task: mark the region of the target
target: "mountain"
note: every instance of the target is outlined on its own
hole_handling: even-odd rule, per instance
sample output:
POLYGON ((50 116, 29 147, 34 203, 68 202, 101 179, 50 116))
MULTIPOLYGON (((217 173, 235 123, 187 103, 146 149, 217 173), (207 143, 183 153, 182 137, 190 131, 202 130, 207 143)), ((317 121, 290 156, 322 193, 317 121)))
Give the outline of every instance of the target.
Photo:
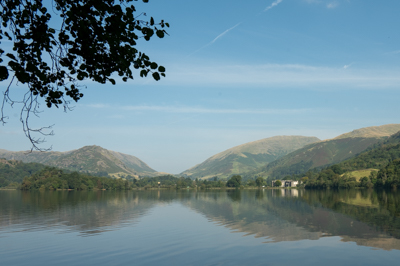
POLYGON ((377 138, 386 137, 396 133, 400 130, 400 124, 386 124, 388 125, 376 126, 368 127, 354 130, 351 132, 340 135, 334 138, 335 139, 354 138, 358 137, 369 138, 377 138))
POLYGON ((277 136, 240 145, 217 154, 209 158, 204 162, 189 169, 180 174, 186 175, 192 178, 208 178, 216 176, 219 177, 227 177, 233 174, 237 174, 253 170, 269 162, 271 162, 283 156, 308 144, 320 141, 318 138, 314 137, 292 136, 277 136))
POLYGON ((355 156, 375 144, 400 130, 400 124, 390 124, 381 126, 364 128, 352 131, 352 132, 343 134, 335 138, 311 144, 284 156, 254 171, 245 174, 246 177, 253 176, 267 176, 273 179, 279 179, 288 175, 304 173, 310 169, 318 167, 322 167, 338 163, 355 156))
POLYGON ((330 166, 319 171, 310 171, 302 175, 304 179, 306 188, 324 188, 328 187, 335 188, 351 188, 356 186, 369 188, 376 187, 397 188, 400 183, 400 130, 399 132, 382 141, 372 146, 365 151, 352 158, 330 166))
POLYGON ((353 158, 346 160, 342 162, 337 165, 343 172, 348 172, 357 170, 372 169, 380 169, 387 166, 392 162, 400 159, 400 131, 391 136, 385 140, 380 142, 361 153, 353 158))
POLYGON ((69 170, 74 171, 85 172, 94 174, 105 173, 116 176, 120 175, 121 176, 130 175, 134 176, 143 175, 155 175, 156 171, 151 168, 137 157, 117 152, 108 150, 98 146, 86 146, 79 149, 65 152, 35 152, 27 153, 22 151, 16 152, 0 150, 0 158, 19 160, 23 162, 34 162, 69 170))

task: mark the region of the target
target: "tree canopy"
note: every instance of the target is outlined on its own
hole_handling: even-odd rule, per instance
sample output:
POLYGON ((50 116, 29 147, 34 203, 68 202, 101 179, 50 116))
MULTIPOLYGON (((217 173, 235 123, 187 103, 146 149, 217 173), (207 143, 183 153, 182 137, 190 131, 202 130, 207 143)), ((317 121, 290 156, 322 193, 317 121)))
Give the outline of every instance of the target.
MULTIPOLYGON (((136 68, 142 78, 150 74, 156 81, 165 76, 165 68, 151 60, 149 56, 135 48, 140 37, 148 42, 154 35, 162 39, 167 33, 164 29, 170 25, 162 20, 156 23, 154 17, 144 20, 146 14, 137 12, 132 2, 138 0, 54 0, 50 1, 36 0, 0 0, 0 40, 2 44, 0 50, 0 81, 8 83, 7 88, 4 92, 0 120, 4 125, 7 117, 3 112, 5 103, 13 104, 19 102, 23 104, 20 117, 25 133, 36 149, 41 140, 30 135, 34 132, 44 133, 42 128, 35 131, 29 127, 29 115, 38 113, 40 99, 44 99, 45 103, 49 108, 62 106, 65 110, 69 109, 70 100, 77 101, 83 97, 81 81, 87 79, 103 84, 108 82, 115 85, 117 81, 112 77, 117 75, 124 81, 134 78, 133 72, 136 68), (27 91, 23 99, 15 100, 10 97, 10 89, 14 83, 25 84, 27 91), (13 45, 4 45, 4 39, 13 45)), ((141 0, 146 4, 149 0, 141 0)))
POLYGON ((241 181, 242 179, 240 175, 233 175, 227 182, 226 186, 228 187, 232 187, 239 188, 241 185, 241 181))

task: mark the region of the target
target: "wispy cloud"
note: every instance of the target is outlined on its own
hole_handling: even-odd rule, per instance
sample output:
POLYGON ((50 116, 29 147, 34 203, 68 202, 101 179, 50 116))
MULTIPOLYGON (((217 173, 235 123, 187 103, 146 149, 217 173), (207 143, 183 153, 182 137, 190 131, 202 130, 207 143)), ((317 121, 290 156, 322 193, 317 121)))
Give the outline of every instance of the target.
POLYGON ((209 45, 213 44, 215 42, 220 38, 226 34, 230 31, 232 30, 241 24, 243 22, 241 22, 232 27, 226 30, 222 33, 220 34, 207 45, 209 45))
POLYGON ((343 69, 347 69, 353 65, 353 63, 346 65, 343 66, 343 69))
POLYGON ((127 111, 138 111, 143 112, 147 111, 156 112, 179 113, 192 114, 301 114, 316 111, 308 108, 294 109, 237 109, 209 108, 201 107, 179 106, 174 106, 142 105, 117 106, 113 106, 100 104, 94 104, 92 105, 87 105, 88 107, 100 109, 115 109, 127 111))
MULTIPOLYGON (((187 56, 190 56, 209 46, 213 44, 219 39, 237 27, 243 23, 245 21, 242 21, 233 26, 234 27, 229 28, 220 34, 216 37, 210 42, 198 49, 192 53, 187 56)), ((269 6, 264 9, 263 12, 265 12, 276 6, 284 0, 277 0, 274 2, 269 6)), ((261 11, 260 15, 262 13, 261 11)))
POLYGON ((234 26, 226 30, 213 39, 212 41, 203 46, 187 56, 192 56, 192 55, 209 46, 216 42, 218 39, 222 37, 229 32, 234 29, 238 26, 244 22, 239 22, 241 23, 238 23, 234 26))
POLYGON ((271 9, 276 6, 284 0, 277 0, 274 2, 269 6, 264 9, 264 13, 265 12, 271 9))
POLYGON ((331 9, 333 9, 339 6, 339 2, 337 1, 318 0, 302 0, 305 2, 309 4, 322 4, 326 6, 326 8, 331 9))
POLYGON ((207 65, 196 64, 183 66, 181 65, 170 66, 168 78, 162 83, 168 86, 194 86, 231 87, 274 88, 309 88, 322 89, 326 88, 369 89, 381 89, 398 88, 400 82, 399 69, 361 68, 350 67, 353 63, 340 67, 329 67, 292 64, 228 65, 208 62, 207 65))
POLYGON ((101 109, 108 108, 111 106, 108 104, 90 104, 86 106, 88 106, 88 107, 101 109))
POLYGON ((331 2, 327 4, 327 8, 332 9, 336 8, 339 4, 337 3, 339 2, 333 1, 335 2, 331 2))

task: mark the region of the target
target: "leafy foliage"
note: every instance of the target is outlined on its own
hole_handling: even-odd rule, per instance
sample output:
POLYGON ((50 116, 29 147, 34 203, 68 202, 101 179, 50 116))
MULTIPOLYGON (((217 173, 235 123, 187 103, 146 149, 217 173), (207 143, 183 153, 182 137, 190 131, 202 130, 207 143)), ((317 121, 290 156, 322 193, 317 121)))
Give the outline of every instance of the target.
POLYGON ((23 163, 19 161, 11 160, 8 161, 4 159, 0 159, 0 187, 6 187, 13 184, 19 184, 22 182, 23 178, 31 175, 43 169, 45 166, 41 164, 35 163, 23 163))
POLYGON ((228 187, 232 187, 239 188, 241 185, 241 179, 242 179, 240 175, 233 175, 227 182, 226 186, 228 187))
POLYGON ((308 171, 305 175, 296 177, 307 177, 306 187, 313 188, 342 188, 365 187, 398 187, 400 184, 400 171, 399 167, 400 163, 400 131, 386 140, 378 143, 373 146, 366 151, 353 158, 331 166, 321 170, 322 171, 308 171), (380 169, 379 172, 372 171, 369 176, 362 177, 358 182, 355 177, 348 174, 351 171, 370 168, 380 169))
POLYGON ((327 141, 315 143, 306 146, 268 164, 251 174, 256 175, 267 175, 270 180, 276 179, 280 179, 288 175, 299 175, 303 174, 309 170, 318 167, 320 168, 339 163, 340 162, 353 157, 369 148, 372 144, 373 145, 381 140, 378 138, 347 138, 343 139, 335 139, 327 141))
POLYGON ((127 190, 132 188, 133 186, 132 182, 126 180, 120 179, 113 179, 105 177, 96 177, 78 173, 78 172, 69 173, 65 173, 63 170, 51 167, 47 167, 42 170, 36 173, 29 177, 25 177, 21 185, 21 190, 29 190, 42 189, 49 190, 62 189, 85 190, 99 189, 112 190, 127 190))
MULTIPOLYGON (((77 101, 84 96, 78 83, 86 78, 102 84, 109 82, 115 86, 116 82, 112 77, 115 73, 124 81, 134 78, 133 69, 137 70, 141 77, 146 77, 150 72, 155 81, 165 76, 165 68, 152 61, 149 56, 135 48, 140 38, 149 41, 154 35, 161 39, 168 33, 164 30, 170 25, 162 20, 157 24, 152 16, 149 20, 142 20, 146 13, 136 14, 135 6, 130 4, 135 0, 51 0, 52 7, 46 6, 45 1, 39 0, 0 0, 0 40, 4 38, 12 43, 12 49, 6 51, 0 48, 0 81, 9 81, 9 85, 4 94, 3 107, 5 102, 16 103, 9 95, 10 86, 15 82, 27 85, 28 91, 22 101, 23 105, 21 116, 26 134, 31 140, 34 148, 41 140, 31 138, 28 120, 30 112, 37 114, 39 105, 38 97, 44 98, 47 107, 62 106, 67 109, 70 100, 77 101)), ((3 112, 0 120, 4 123, 6 118, 3 112)))

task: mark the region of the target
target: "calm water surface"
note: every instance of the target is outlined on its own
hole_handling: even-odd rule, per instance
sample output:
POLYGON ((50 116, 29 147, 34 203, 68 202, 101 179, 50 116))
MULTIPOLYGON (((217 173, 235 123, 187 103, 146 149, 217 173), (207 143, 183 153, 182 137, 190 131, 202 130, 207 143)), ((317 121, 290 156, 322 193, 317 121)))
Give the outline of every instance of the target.
POLYGON ((213 191, 163 191, 100 192, 69 192, 65 191, 43 192, 0 191, 0 265, 192 265, 381 265, 399 265, 400 257, 400 193, 383 191, 329 191, 275 190, 213 191))

